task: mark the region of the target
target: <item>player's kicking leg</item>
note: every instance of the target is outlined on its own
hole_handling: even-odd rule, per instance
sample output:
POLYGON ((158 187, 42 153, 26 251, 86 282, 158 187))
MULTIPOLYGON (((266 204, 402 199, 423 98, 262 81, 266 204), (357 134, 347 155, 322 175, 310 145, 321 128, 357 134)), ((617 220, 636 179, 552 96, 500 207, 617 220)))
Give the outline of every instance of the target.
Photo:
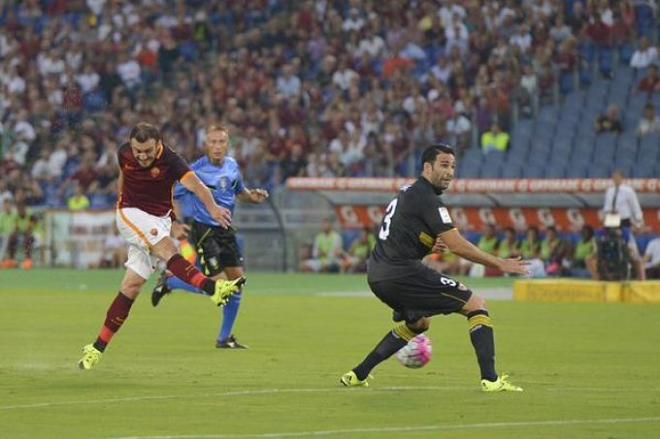
POLYGON ((493 327, 492 321, 486 308, 486 304, 485 300, 473 293, 460 312, 467 317, 469 325, 470 338, 475 350, 481 373, 481 387, 483 392, 516 391, 524 391, 521 387, 515 385, 509 382, 506 375, 499 376, 495 369, 495 349, 493 327))
POLYGON ((395 325, 366 357, 358 366, 344 374, 340 379, 340 383, 348 387, 368 386, 367 380, 370 376, 370 372, 379 364, 387 359, 407 344, 411 339, 427 330, 430 325, 430 318, 421 318, 413 323, 400 322, 395 325))
MULTIPOLYGON (((126 320, 133 303, 139 294, 141 288, 154 271, 150 253, 143 246, 131 245, 129 249, 126 274, 120 291, 108 310, 104 324, 95 343, 83 347, 83 356, 77 364, 82 369, 88 370, 96 366, 110 341, 126 320)), ((232 294, 236 293, 245 282, 245 278, 241 277, 231 281, 215 281, 205 276, 195 267, 177 253, 174 243, 168 238, 164 238, 151 247, 151 253, 167 261, 167 269, 176 276, 201 289, 208 295, 213 303, 217 305, 225 305, 232 294)))
POLYGON ((168 285, 168 277, 166 270, 163 270, 159 276, 156 285, 152 291, 151 300, 152 306, 156 307, 164 296, 171 293, 171 290, 168 285))
MULTIPOLYGON (((88 370, 94 368, 100 361, 103 353, 113 337, 123 324, 128 317, 131 308, 141 289, 149 275, 148 271, 141 275, 129 267, 126 271, 121 286, 120 291, 113 301, 108 309, 105 320, 100 332, 97 337, 96 341, 83 347, 83 355, 78 364, 79 369, 88 370)), ((139 250, 133 248, 129 248, 129 263, 133 263, 135 270, 142 271, 144 265, 137 264, 139 250)))

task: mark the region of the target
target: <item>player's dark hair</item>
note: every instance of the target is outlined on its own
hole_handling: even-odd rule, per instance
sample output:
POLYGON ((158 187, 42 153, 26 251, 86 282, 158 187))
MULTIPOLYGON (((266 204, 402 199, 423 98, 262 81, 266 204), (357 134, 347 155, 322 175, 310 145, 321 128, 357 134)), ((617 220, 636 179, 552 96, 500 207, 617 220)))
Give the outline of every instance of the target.
POLYGON ((150 139, 154 139, 158 143, 161 139, 161 134, 159 129, 155 126, 151 124, 144 122, 139 122, 131 131, 128 139, 134 139, 142 144, 150 139))
POLYGON ((422 168, 425 163, 433 164, 436 159, 438 154, 442 153, 454 155, 455 157, 455 152, 453 148, 447 144, 441 143, 437 143, 428 147, 423 151, 422 156, 422 168))

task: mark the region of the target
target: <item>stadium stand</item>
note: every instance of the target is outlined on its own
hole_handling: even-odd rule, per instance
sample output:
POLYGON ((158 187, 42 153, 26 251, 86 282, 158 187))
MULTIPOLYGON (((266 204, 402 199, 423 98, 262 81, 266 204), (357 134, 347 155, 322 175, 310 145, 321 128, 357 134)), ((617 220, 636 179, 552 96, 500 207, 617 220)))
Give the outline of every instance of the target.
POLYGON ((227 121, 234 130, 233 154, 241 161, 250 184, 278 187, 290 172, 292 150, 320 156, 320 164, 293 167, 297 175, 326 176, 409 176, 415 174, 418 151, 429 140, 440 138, 463 142, 446 123, 461 114, 472 132, 459 171, 463 177, 601 177, 611 172, 613 158, 627 157, 620 165, 637 178, 660 174, 656 157, 657 133, 640 138, 633 136, 647 102, 658 104, 658 93, 637 93, 637 86, 650 64, 657 63, 657 22, 650 1, 554 1, 488 2, 484 1, 298 2, 276 0, 216 3, 154 0, 144 2, 43 0, 28 2, 4 2, 0 10, 1 129, 2 179, 9 192, 31 204, 64 207, 79 183, 94 208, 110 207, 114 201, 113 152, 137 119, 156 120, 163 126, 167 142, 191 160, 199 154, 204 123, 218 118, 227 121), (478 149, 480 136, 496 120, 512 137, 508 154, 491 153, 487 160, 478 149), (623 132, 619 135, 595 135, 593 121, 613 102, 623 110, 623 132), (334 142, 343 129, 354 139, 347 145, 334 142), (385 157, 383 166, 373 166, 374 157, 385 157))
POLYGON ((256 0, 216 2, 193 0, 149 0, 140 2, 113 0, 36 0, 24 2, 2 2, 0 11, 0 205, 9 199, 39 208, 65 208, 73 195, 87 197, 91 209, 108 209, 116 202, 115 152, 136 120, 146 120, 161 124, 166 142, 191 162, 201 154, 205 124, 221 119, 232 128, 231 154, 239 160, 247 184, 277 191, 288 177, 409 177, 417 174, 419 153, 431 140, 444 139, 459 146, 460 156, 458 175, 463 178, 605 178, 616 166, 632 177, 645 178, 660 176, 660 121, 651 113, 660 107, 660 83, 652 71, 658 63, 656 2, 652 0, 523 0, 506 2, 438 0, 372 2, 256 0), (483 153, 479 140, 495 121, 510 137, 508 150, 483 153), (613 104, 620 108, 622 131, 597 133, 595 122, 613 104))

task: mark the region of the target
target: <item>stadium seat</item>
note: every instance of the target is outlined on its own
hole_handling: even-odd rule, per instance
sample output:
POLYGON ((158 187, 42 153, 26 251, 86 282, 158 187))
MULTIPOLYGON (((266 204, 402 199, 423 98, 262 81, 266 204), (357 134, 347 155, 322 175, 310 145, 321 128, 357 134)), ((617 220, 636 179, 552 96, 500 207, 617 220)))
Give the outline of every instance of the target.
POLYGON ((523 173, 522 171, 523 167, 519 165, 515 164, 511 164, 507 163, 502 169, 501 177, 511 179, 521 178, 523 173))
POLYGON ((630 175, 634 178, 655 178, 658 174, 658 170, 653 169, 652 167, 633 166, 630 175))
POLYGON ((541 139, 550 139, 554 136, 555 130, 556 122, 550 122, 538 121, 534 127, 533 137, 534 141, 541 139))
POLYGON ((628 65, 620 63, 615 72, 614 76, 614 80, 612 84, 613 87, 624 85, 628 87, 633 83, 634 77, 634 72, 632 68, 628 65))
POLYGON ((501 178, 501 164, 489 163, 487 162, 481 169, 480 178, 501 178))
POLYGON ((542 178, 544 173, 543 168, 541 165, 530 165, 523 168, 523 172, 522 173, 524 178, 542 178))
POLYGON ((574 140, 573 144, 574 146, 573 153, 578 152, 582 155, 586 155, 590 156, 593 149, 595 138, 594 134, 586 135, 582 135, 578 134, 574 140))
POLYGON ((563 147, 558 145, 554 145, 549 160, 550 164, 560 163, 564 165, 567 165, 571 156, 573 149, 572 147, 563 147))
POLYGON ((559 113, 559 107, 552 105, 547 105, 540 108, 537 118, 537 121, 545 125, 553 125, 557 122, 559 113))
POLYGON ((599 164, 593 163, 587 170, 587 178, 606 178, 610 177, 610 166, 608 165, 599 164))
POLYGON ((553 164, 545 169, 544 177, 549 178, 564 178, 565 176, 565 169, 563 165, 557 165, 553 164))
POLYGON ((475 163, 471 163, 466 161, 459 162, 458 178, 478 178, 480 173, 481 163, 479 162, 475 163))

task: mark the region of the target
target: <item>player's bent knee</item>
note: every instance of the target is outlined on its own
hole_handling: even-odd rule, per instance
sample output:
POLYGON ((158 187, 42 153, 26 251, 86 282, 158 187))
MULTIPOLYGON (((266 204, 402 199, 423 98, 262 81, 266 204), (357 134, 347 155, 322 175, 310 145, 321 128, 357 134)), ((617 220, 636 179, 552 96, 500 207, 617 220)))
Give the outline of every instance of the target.
POLYGON ((176 254, 178 253, 178 249, 170 237, 165 237, 156 244, 151 248, 152 253, 162 260, 167 262, 176 254))
POLYGON ((139 295, 141 288, 144 283, 130 282, 124 282, 121 287, 121 293, 131 299, 135 299, 139 295))
POLYGON ((420 334, 426 331, 430 328, 431 319, 429 318, 424 317, 413 323, 406 323, 409 329, 410 329, 417 334, 420 334))
POLYGON ((476 294, 472 294, 470 298, 463 308, 463 311, 467 313, 479 310, 487 310, 486 300, 476 294))

